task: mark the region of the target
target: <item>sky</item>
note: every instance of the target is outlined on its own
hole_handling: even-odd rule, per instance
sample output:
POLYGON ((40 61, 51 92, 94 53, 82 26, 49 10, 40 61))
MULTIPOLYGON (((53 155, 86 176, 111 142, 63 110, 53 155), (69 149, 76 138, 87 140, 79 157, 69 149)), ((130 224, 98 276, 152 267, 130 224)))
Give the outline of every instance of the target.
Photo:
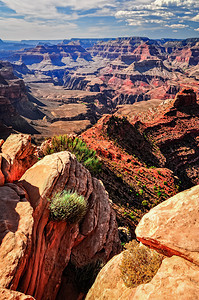
POLYGON ((133 1, 125 0, 0 0, 0 36, 1 40, 47 39, 90 38, 106 38, 128 36, 143 36, 156 39, 159 38, 178 38, 199 37, 199 0, 131 0, 133 1))

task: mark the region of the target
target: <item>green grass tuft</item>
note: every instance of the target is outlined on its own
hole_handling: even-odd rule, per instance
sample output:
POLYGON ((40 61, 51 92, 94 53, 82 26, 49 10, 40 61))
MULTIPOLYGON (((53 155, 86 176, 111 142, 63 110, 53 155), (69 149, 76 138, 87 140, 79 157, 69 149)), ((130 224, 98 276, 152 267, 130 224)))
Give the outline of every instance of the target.
POLYGON ((67 221, 67 222, 72 224, 74 223, 78 223, 82 220, 85 215, 87 211, 87 202, 84 197, 85 196, 78 195, 77 192, 68 191, 64 190, 63 192, 55 194, 50 201, 50 207, 49 205, 51 219, 57 221, 67 221))
POLYGON ((46 144, 46 145, 43 150, 43 156, 62 151, 66 151, 66 150, 74 154, 79 162, 83 164, 91 173, 96 174, 100 172, 101 170, 101 164, 99 160, 96 155, 95 151, 88 148, 85 142, 84 142, 80 139, 76 137, 70 137, 66 135, 62 135, 58 136, 55 136, 52 138, 50 143, 46 144))

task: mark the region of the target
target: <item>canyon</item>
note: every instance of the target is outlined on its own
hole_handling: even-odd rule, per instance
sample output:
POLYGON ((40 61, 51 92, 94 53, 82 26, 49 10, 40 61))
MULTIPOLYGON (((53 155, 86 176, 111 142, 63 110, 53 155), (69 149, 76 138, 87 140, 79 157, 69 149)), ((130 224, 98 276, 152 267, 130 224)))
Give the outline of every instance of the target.
POLYGON ((59 41, 23 41, 15 45, 0 42, 0 113, 0 263, 0 299, 42 299, 47 300, 80 299, 155 299, 154 290, 158 290, 157 299, 166 299, 167 295, 174 297, 183 296, 197 299, 198 247, 197 233, 199 168, 199 39, 174 40, 170 39, 153 40, 146 37, 128 37, 112 39, 74 39, 59 41), (163 262, 152 281, 128 289, 122 280, 120 267, 126 243, 135 238, 148 247, 156 250, 164 256, 163 262), (87 213, 80 223, 71 224, 66 221, 57 222, 51 218, 49 207, 51 199, 58 193, 65 190, 75 191, 84 197, 88 203, 87 213), (97 157, 100 167, 95 173, 87 170, 67 148, 62 147, 62 137, 52 140, 55 135, 65 135, 70 139, 73 151, 78 139, 84 143, 97 157), (178 291, 186 286, 184 296, 178 291), (180 277, 182 281, 179 285, 174 284, 180 277), (100 271, 92 289, 88 291, 100 271), (49 147, 49 153, 44 153, 45 147, 49 147), (188 281, 197 283, 189 287, 188 281), (185 242, 180 232, 185 233, 185 242))
POLYGON ((20 122, 14 121, 14 116, 8 121, 4 122, 5 117, 1 117, 1 123, 7 127, 12 126, 13 130, 34 135, 36 141, 58 134, 68 133, 79 134, 94 124, 105 114, 112 114, 122 105, 128 105, 142 101, 174 99, 176 93, 185 88, 193 88, 197 95, 199 90, 198 79, 198 55, 199 39, 175 40, 153 40, 141 37, 130 37, 105 40, 73 39, 53 44, 47 41, 32 47, 31 43, 22 49, 12 49, 11 53, 7 50, 6 43, 1 42, 2 52, 0 58, 5 59, 11 63, 2 63, 4 70, 8 67, 9 78, 4 78, 2 73, 1 87, 4 98, 3 103, 10 102, 17 116, 17 106, 21 111, 20 122), (14 79, 15 77, 15 85, 18 84, 20 91, 14 101, 8 91, 5 96, 5 83, 3 79, 7 80, 7 86, 12 85, 8 89, 12 94, 14 79), (13 67, 13 75, 11 69, 13 67))

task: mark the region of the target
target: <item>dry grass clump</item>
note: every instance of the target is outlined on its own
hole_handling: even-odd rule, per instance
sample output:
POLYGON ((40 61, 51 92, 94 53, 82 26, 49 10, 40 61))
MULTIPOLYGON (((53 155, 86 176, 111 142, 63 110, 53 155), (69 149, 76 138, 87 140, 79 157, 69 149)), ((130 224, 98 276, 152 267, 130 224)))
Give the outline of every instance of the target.
POLYGON ((135 287, 141 284, 150 282, 157 272, 160 266, 163 259, 163 256, 143 245, 138 243, 134 240, 126 245, 127 250, 123 254, 123 258, 120 267, 122 278, 124 282, 127 287, 135 287))

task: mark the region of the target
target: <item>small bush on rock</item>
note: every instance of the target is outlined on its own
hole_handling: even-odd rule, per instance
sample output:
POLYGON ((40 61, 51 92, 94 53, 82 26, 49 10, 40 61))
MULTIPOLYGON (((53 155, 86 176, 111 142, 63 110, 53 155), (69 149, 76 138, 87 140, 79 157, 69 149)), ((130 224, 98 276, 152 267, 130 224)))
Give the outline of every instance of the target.
POLYGON ((122 278, 124 282, 127 287, 135 287, 141 284, 145 283, 150 282, 157 272, 160 266, 163 259, 163 256, 143 245, 142 245, 135 241, 133 241, 125 245, 127 249, 123 254, 123 258, 120 267, 122 278))
POLYGON ((56 221, 66 221, 71 224, 80 222, 85 215, 87 210, 87 202, 84 197, 77 194, 77 192, 68 191, 64 190, 63 192, 55 194, 50 201, 50 207, 49 205, 51 219, 55 220, 56 221))

